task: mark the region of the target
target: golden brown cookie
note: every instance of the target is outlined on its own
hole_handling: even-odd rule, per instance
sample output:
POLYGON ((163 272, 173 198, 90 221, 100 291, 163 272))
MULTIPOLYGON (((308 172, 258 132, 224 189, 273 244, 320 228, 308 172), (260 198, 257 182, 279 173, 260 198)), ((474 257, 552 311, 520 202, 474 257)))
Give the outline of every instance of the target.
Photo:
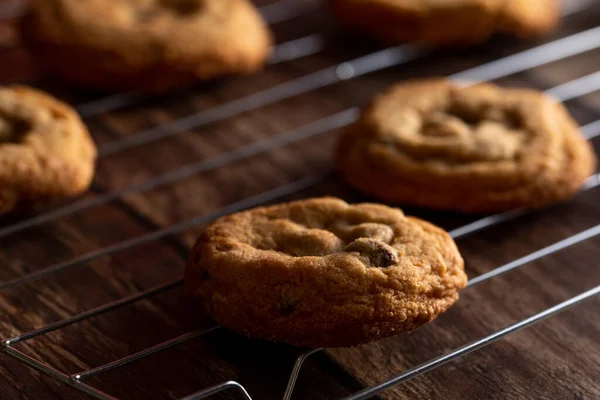
POLYGON ((245 211, 219 219, 204 230, 190 254, 185 275, 185 285, 189 293, 200 297, 208 314, 224 326, 248 336, 312 347, 330 347, 353 346, 416 329, 450 307, 458 298, 458 290, 467 284, 462 259, 453 241, 446 232, 424 221, 404 215, 401 210, 377 204, 350 205, 336 198, 315 198, 245 211))
POLYGON ((455 44, 466 44, 482 42, 495 32, 511 34, 524 38, 541 35, 550 31, 556 26, 559 18, 559 0, 375 0, 330 0, 333 11, 348 26, 388 42, 398 43, 411 42, 423 42, 434 45, 455 44))
POLYGON ((144 90, 159 91, 182 85, 198 79, 206 79, 234 73, 251 73, 262 67, 270 50, 271 39, 270 34, 255 7, 247 0, 33 0, 30 11, 23 21, 23 36, 29 47, 49 73, 78 84, 102 90, 144 90))
POLYGON ((542 206, 571 197, 595 169, 595 156, 589 143, 582 137, 577 126, 564 107, 541 93, 533 90, 501 88, 492 84, 484 84, 463 88, 441 78, 406 82, 395 85, 374 100, 355 124, 344 133, 337 151, 337 166, 350 185, 383 200, 427 207, 468 212, 488 212, 542 206))
POLYGON ((45 199, 78 195, 87 189, 93 176, 96 150, 87 130, 74 110, 51 96, 36 90, 21 86, 0 87, 0 213, 8 212, 22 202, 36 202, 45 199))

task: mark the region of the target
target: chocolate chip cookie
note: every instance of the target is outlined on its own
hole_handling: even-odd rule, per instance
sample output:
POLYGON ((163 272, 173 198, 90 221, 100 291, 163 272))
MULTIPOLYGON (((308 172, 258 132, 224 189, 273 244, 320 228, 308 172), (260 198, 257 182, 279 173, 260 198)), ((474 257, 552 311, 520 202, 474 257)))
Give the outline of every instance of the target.
POLYGON ((87 130, 74 110, 51 96, 36 90, 21 86, 0 87, 0 214, 10 211, 23 202, 29 203, 51 198, 71 196, 79 194, 87 189, 93 176, 96 154, 96 150, 87 130))
POLYGON ((525 38, 545 34, 555 27, 559 18, 559 0, 378 0, 330 0, 333 11, 342 21, 352 28, 372 35, 382 40, 395 43, 414 42, 424 42, 431 45, 458 44, 466 44, 482 42, 495 32, 510 34, 525 38))
POLYGON ((577 125, 563 106, 541 93, 533 90, 502 88, 489 83, 464 88, 443 78, 405 82, 395 85, 374 100, 358 120, 343 135, 337 151, 337 165, 341 173, 351 185, 382 200, 426 207, 467 212, 489 212, 539 207, 571 197, 595 169, 596 158, 590 144, 583 138, 577 125))
POLYGON ((248 74, 257 70, 263 65, 270 50, 271 36, 255 7, 247 0, 33 0, 28 14, 23 20, 23 34, 26 44, 49 73, 71 82, 101 90, 136 90, 159 91, 186 84, 198 79, 206 79, 234 73, 248 74))
POLYGON ((311 347, 332 347, 353 346, 416 329, 450 307, 458 298, 458 291, 467 284, 462 259, 453 241, 446 232, 424 221, 404 215, 401 210, 377 204, 349 204, 337 198, 317 198, 258 208, 221 218, 206 228, 191 251, 185 273, 186 291, 201 298, 207 313, 224 326, 247 336, 311 347))

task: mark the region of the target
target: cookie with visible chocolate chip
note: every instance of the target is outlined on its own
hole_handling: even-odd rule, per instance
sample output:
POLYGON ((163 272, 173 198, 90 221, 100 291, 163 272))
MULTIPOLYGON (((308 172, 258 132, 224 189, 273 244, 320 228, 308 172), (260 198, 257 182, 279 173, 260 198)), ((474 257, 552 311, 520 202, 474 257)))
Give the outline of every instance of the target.
POLYGON ((74 196, 87 190, 94 174, 96 154, 96 148, 85 126, 72 108, 43 92, 22 86, 0 87, 0 213, 11 211, 22 203, 33 203, 48 199, 74 196))
POLYGON ((378 96, 355 123, 343 134, 336 156, 338 169, 351 185, 382 200, 425 207, 466 212, 494 212, 522 208, 533 208, 568 199, 576 193, 595 169, 596 159, 592 146, 582 137, 578 127, 563 105, 535 90, 504 88, 491 84, 482 84, 466 87, 444 79, 425 79, 399 83, 378 96))
POLYGON ((245 74, 254 72, 262 67, 270 51, 271 35, 255 7, 247 0, 39 0, 33 0, 29 12, 23 21, 23 35, 25 42, 48 73, 77 84, 101 90, 133 90, 162 91, 200 79, 207 79, 230 74, 245 74))
POLYGON ((559 19, 559 0, 372 0, 329 0, 335 14, 350 27, 388 42, 400 43, 411 42, 422 42, 432 45, 465 44, 482 42, 495 32, 510 34, 523 38, 527 38, 547 33, 555 27, 559 19))
POLYGON ((207 313, 224 326, 247 336, 311 347, 330 347, 353 346, 416 329, 450 307, 458 298, 458 290, 467 284, 462 259, 453 241, 446 232, 424 221, 404 215, 401 210, 377 204, 349 204, 337 198, 316 198, 254 209, 221 218, 205 228, 190 253, 185 274, 185 286, 189 293, 200 298, 207 313))

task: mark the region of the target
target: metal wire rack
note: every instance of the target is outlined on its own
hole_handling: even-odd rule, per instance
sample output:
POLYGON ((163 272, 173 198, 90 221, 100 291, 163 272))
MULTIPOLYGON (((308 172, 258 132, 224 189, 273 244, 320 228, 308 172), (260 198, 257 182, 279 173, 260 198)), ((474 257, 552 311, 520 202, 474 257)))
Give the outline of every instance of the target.
MULTIPOLYGON (((342 81, 356 79, 366 74, 426 57, 431 53, 427 49, 408 45, 389 48, 335 65, 252 94, 187 116, 180 119, 137 132, 123 139, 100 146, 100 157, 126 151, 141 145, 209 124, 342 81)), ((87 199, 76 201, 20 222, 0 228, 0 238, 111 202, 131 193, 144 191, 164 185, 330 131, 352 123, 357 117, 358 109, 354 107, 308 124, 241 147, 216 157, 203 160, 153 177, 140 183, 87 199)), ((89 379, 215 330, 220 326, 190 332, 103 365, 73 374, 64 373, 16 349, 14 345, 106 313, 181 286, 182 280, 175 280, 22 334, 2 340, 2 351, 25 364, 98 399, 116 399, 86 383, 89 379)), ((86 262, 185 231, 192 227, 202 225, 218 217, 293 194, 322 182, 328 174, 328 172, 283 185, 272 190, 239 201, 217 210, 74 258, 1 283, 0 290, 18 286, 64 270, 74 269, 86 262)), ((600 48, 600 27, 596 27, 453 74, 449 78, 469 85, 477 82, 490 81, 600 48)), ((408 370, 388 380, 348 396, 345 400, 366 399, 392 386, 406 381, 551 316, 600 293, 600 285, 556 305, 408 370)), ((600 224, 470 279, 468 288, 599 235, 600 224)), ((276 45, 271 61, 272 65, 320 52, 326 48, 326 37, 315 34, 276 45)), ((86 118, 134 105, 144 98, 136 93, 120 93, 78 105, 77 110, 86 118)), ((559 101, 566 101, 600 89, 600 71, 553 87, 545 92, 559 101)), ((526 211, 515 211, 485 217, 450 231, 450 235, 456 239, 522 216, 526 211)), ((281 0, 261 9, 268 21, 274 23, 294 18, 306 10, 306 3, 298 8, 293 0, 281 0)), ((226 390, 237 391, 244 399, 252 399, 244 386, 236 381, 227 381, 186 396, 182 400, 202 399, 226 390)), ((283 399, 290 400, 304 362, 323 349, 311 349, 297 358, 288 380, 283 399)), ((600 135, 600 119, 582 127, 583 134, 590 140, 600 135)), ((576 2, 564 10, 565 17, 586 9, 594 2, 576 2)), ((600 186, 600 173, 589 177, 583 191, 600 186)), ((15 16, 12 8, 4 14, 15 16)))

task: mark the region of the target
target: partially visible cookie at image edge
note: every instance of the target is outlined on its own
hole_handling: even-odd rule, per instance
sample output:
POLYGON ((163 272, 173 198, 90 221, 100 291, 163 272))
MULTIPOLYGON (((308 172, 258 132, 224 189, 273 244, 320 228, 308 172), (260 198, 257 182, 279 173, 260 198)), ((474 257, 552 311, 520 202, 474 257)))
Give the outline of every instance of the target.
POLYGON ((72 108, 43 92, 23 86, 0 87, 0 213, 11 211, 22 203, 34 203, 48 199, 74 196, 86 191, 93 177, 95 166, 96 148, 85 126, 72 108))
POLYGON ((351 28, 376 37, 387 42, 397 43, 414 42, 424 42, 431 45, 468 44, 482 42, 494 33, 499 32, 527 38, 546 34, 557 25, 559 18, 559 2, 555 0, 462 0, 449 1, 428 0, 330 0, 331 9, 339 19, 351 28))
POLYGON ((343 133, 336 155, 336 163, 340 172, 351 185, 381 200, 408 205, 467 212, 491 212, 522 208, 534 208, 565 200, 574 195, 595 170, 596 158, 591 146, 582 136, 577 125, 563 105, 535 90, 502 88, 490 83, 464 87, 445 79, 422 79, 396 84, 377 97, 356 122, 343 133))
POLYGON ((181 86, 199 79, 208 79, 231 74, 249 74, 261 68, 270 53, 271 35, 256 8, 247 0, 221 0, 217 1, 199 0, 33 0, 22 24, 24 42, 48 73, 79 85, 101 90, 129 90, 162 91, 181 86))
POLYGON ((185 274, 185 285, 188 293, 201 299, 207 313, 224 326, 247 336, 311 347, 353 346, 416 329, 450 307, 458 298, 458 290, 467 284, 463 261, 453 241, 446 232, 424 221, 404 215, 401 210, 377 204, 350 204, 335 198, 315 198, 253 209, 221 218, 205 228, 190 253, 185 274))

